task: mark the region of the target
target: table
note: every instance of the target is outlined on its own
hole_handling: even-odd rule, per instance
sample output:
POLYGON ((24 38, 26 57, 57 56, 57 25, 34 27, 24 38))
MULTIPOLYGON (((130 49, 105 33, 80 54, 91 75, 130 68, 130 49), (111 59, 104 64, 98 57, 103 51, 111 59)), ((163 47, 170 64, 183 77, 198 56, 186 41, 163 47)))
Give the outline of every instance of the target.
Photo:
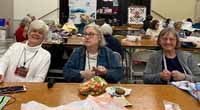
POLYGON ((141 29, 131 27, 129 26, 112 26, 112 29, 115 31, 132 31, 139 30, 141 29))
POLYGON ((131 31, 138 30, 142 29, 143 25, 144 24, 127 24, 129 25, 117 26, 112 26, 113 30, 122 30, 131 31))
POLYGON ((64 42, 60 40, 52 41, 45 41, 42 43, 44 47, 45 46, 58 45, 60 45, 60 44, 65 46, 66 47, 72 47, 73 48, 78 47, 82 45, 83 45, 83 37, 78 37, 74 36, 72 37, 68 37, 68 38, 67 42, 64 42))
MULTIPOLYGON (((200 110, 200 105, 198 101, 196 100, 186 92, 182 91, 171 85, 146 85, 140 84, 142 85, 136 84, 117 84, 115 85, 133 89, 130 95, 131 96, 127 96, 127 100, 134 105, 133 106, 128 108, 128 110, 164 110, 163 100, 171 101, 171 102, 179 104, 182 110, 200 110)), ((78 92, 79 84, 71 83, 57 83, 50 89, 47 88, 47 84, 45 83, 2 83, 0 87, 6 86, 17 85, 24 85, 28 88, 26 92, 12 94, 10 94, 16 98, 16 102, 10 105, 6 106, 4 110, 20 110, 20 107, 22 103, 26 103, 33 100, 44 104, 48 106, 57 106, 70 103, 70 102, 77 101, 82 99, 83 98, 78 95, 78 92)))
POLYGON ((125 39, 122 39, 121 43, 122 47, 127 48, 136 48, 149 49, 156 48, 157 47, 157 43, 155 39, 143 39, 140 41, 134 41, 136 42, 129 41, 125 39))
POLYGON ((141 29, 139 28, 127 26, 112 26, 113 31, 113 35, 122 35, 126 36, 128 34, 133 34, 140 33, 141 29))
MULTIPOLYGON (((140 49, 138 48, 146 49, 150 49, 158 47, 157 42, 157 40, 155 39, 143 39, 140 41, 129 41, 125 39, 122 39, 121 43, 122 47, 127 48, 136 48, 140 49)), ((189 51, 199 51, 200 49, 200 43, 198 43, 196 47, 190 48, 181 48, 183 47, 179 48, 182 50, 189 51)))
POLYGON ((76 47, 83 45, 83 37, 72 37, 68 38, 68 39, 67 43, 63 43, 65 46, 76 47))

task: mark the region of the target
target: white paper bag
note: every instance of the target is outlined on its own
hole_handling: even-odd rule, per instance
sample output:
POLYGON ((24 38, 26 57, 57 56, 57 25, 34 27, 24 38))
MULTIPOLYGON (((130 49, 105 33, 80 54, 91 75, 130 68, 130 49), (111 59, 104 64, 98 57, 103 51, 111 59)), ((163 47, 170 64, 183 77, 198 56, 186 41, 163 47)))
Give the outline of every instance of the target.
POLYGON ((0 40, 5 40, 6 38, 6 30, 0 30, 0 40))

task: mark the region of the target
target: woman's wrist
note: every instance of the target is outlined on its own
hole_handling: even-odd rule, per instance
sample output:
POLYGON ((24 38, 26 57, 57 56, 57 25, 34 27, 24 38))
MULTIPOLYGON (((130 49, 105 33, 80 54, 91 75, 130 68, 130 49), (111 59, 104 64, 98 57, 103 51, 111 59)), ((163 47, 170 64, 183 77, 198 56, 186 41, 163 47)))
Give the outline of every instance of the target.
POLYGON ((81 78, 84 78, 84 71, 80 71, 81 78))
POLYGON ((184 76, 183 80, 186 80, 186 76, 187 78, 186 74, 182 73, 184 74, 184 76))
POLYGON ((0 82, 1 84, 4 80, 4 75, 2 74, 0 74, 0 82))

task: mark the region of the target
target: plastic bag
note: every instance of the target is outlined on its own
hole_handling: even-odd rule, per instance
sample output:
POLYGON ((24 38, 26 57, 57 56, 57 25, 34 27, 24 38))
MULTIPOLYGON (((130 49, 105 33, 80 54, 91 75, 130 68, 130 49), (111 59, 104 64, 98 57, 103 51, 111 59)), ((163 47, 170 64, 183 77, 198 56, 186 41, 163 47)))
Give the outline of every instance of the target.
POLYGON ((120 105, 113 100, 110 95, 106 94, 103 94, 103 95, 96 97, 92 96, 88 96, 86 100, 81 101, 77 101, 69 104, 69 105, 64 106, 64 109, 67 110, 127 110, 126 108, 120 105))
POLYGON ((98 76, 96 76, 94 77, 89 80, 85 82, 80 85, 79 92, 80 94, 85 96, 92 95, 99 95, 105 92, 105 90, 107 83, 105 80, 98 76))
POLYGON ((22 110, 37 110, 35 109, 40 110, 127 110, 126 108, 120 105, 113 100, 110 95, 106 94, 104 94, 102 95, 97 97, 89 96, 85 100, 77 101, 70 103, 66 105, 62 105, 57 107, 49 107, 40 103, 32 101, 25 104, 22 104, 21 109, 22 110))
POLYGON ((187 81, 178 81, 176 82, 172 82, 170 83, 180 89, 187 91, 189 93, 196 99, 200 102, 200 86, 199 88, 200 83, 195 83, 187 81))

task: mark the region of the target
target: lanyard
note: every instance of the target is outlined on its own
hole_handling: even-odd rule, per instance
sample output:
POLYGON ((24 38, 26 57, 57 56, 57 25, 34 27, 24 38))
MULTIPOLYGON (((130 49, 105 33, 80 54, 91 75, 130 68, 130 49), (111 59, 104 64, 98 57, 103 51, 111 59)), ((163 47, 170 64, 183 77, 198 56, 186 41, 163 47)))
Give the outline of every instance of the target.
POLYGON ((24 52, 24 48, 23 50, 18 61, 17 68, 21 60, 21 58, 24 52))
POLYGON ((87 53, 88 65, 89 71, 90 69, 90 63, 89 59, 90 61, 89 56, 89 52, 87 51, 86 55, 87 53))
POLYGON ((38 53, 38 50, 36 51, 32 57, 26 60, 26 49, 24 48, 20 56, 20 58, 18 62, 18 66, 21 60, 22 55, 24 54, 24 56, 23 67, 25 67, 26 63, 31 60, 31 61, 28 66, 29 67, 37 53, 38 53))
MULTIPOLYGON (((86 52, 88 61, 88 65, 89 71, 91 69, 90 62, 89 52, 87 50, 86 52)), ((96 65, 97 67, 97 62, 96 65)), ((98 55, 97 54, 97 56, 98 56, 98 55)), ((96 58, 96 60, 97 60, 97 59, 96 58)))
MULTIPOLYGON (((167 66, 166 59, 164 55, 163 53, 163 55, 164 67, 164 69, 168 70, 167 66)), ((186 71, 185 68, 182 67, 182 64, 181 66, 183 70, 185 75, 186 75, 186 71)))
MULTIPOLYGON (((162 56, 163 57, 164 67, 165 70, 168 70, 166 60, 164 53, 162 56)), ((181 66, 184 72, 184 73, 186 77, 186 72, 185 68, 182 67, 182 64, 181 66)), ((168 83, 169 85, 169 80, 168 83)))
POLYGON ((167 66, 166 59, 163 53, 162 58, 163 56, 164 68, 166 70, 168 70, 167 66))
POLYGON ((25 68, 26 63, 31 60, 31 62, 30 62, 28 67, 29 67, 37 53, 38 53, 38 50, 35 52, 33 56, 26 60, 26 49, 24 47, 24 60, 23 65, 25 68))

